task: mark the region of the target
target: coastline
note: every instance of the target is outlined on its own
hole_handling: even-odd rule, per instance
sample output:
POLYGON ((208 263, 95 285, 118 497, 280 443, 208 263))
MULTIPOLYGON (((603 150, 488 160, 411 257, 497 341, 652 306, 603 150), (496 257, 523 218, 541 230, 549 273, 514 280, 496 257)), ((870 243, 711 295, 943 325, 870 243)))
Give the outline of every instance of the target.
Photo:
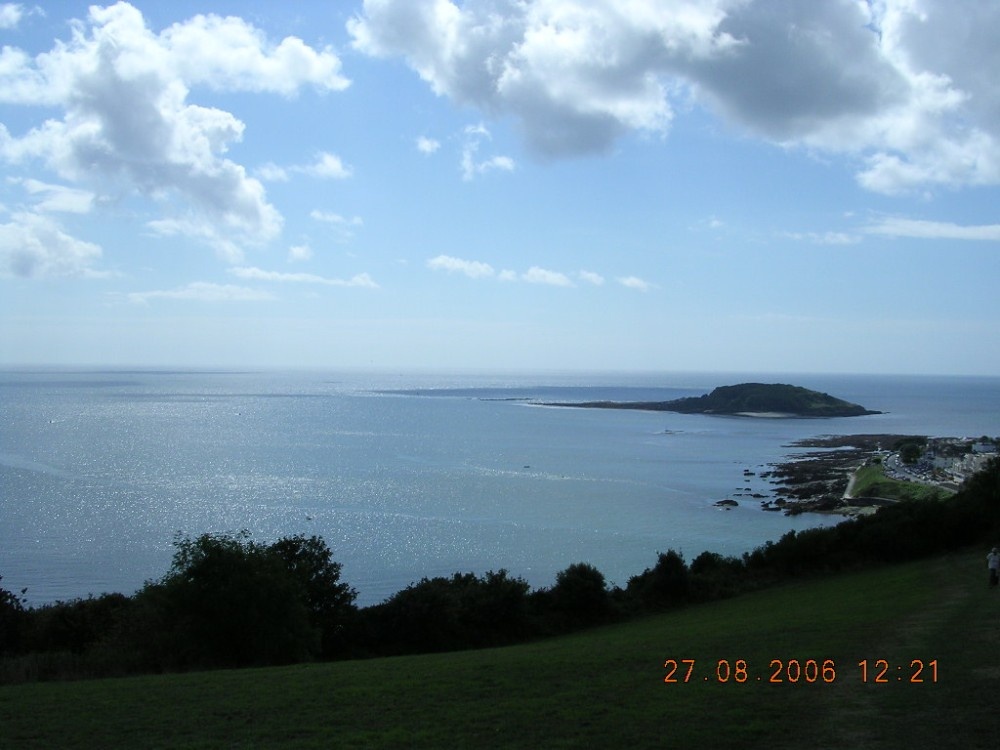
MULTIPOLYGON (((916 487, 931 487, 947 493, 956 491, 967 472, 967 465, 975 466, 978 457, 972 441, 966 438, 929 438, 917 435, 879 434, 873 435, 823 436, 797 441, 791 446, 814 451, 791 454, 786 461, 772 465, 773 469, 769 474, 775 482, 778 499, 762 503, 763 510, 783 510, 787 516, 806 512, 831 514, 852 517, 874 513, 879 508, 899 502, 896 498, 855 494, 858 472, 865 467, 876 463, 886 467, 887 479, 912 483, 916 487), (913 441, 926 443, 928 457, 915 464, 913 469, 905 468, 895 447, 913 441)), ((977 454, 980 460, 995 456, 994 452, 977 454)))

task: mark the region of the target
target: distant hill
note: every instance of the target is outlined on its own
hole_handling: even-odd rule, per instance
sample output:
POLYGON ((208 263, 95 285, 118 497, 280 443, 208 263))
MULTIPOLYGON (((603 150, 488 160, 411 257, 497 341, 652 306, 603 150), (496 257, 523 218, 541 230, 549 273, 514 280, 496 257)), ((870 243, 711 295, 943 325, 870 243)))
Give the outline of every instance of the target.
POLYGON ((632 409, 689 413, 770 417, 837 417, 871 415, 881 413, 804 387, 782 384, 743 383, 738 385, 722 386, 705 395, 660 402, 590 402, 574 404, 565 404, 579 407, 632 409))

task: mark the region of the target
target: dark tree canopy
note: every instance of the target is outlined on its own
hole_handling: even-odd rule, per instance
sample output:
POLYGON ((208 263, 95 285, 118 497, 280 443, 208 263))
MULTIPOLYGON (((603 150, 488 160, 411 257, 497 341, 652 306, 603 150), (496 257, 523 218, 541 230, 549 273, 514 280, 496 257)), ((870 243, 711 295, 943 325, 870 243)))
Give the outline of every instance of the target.
POLYGON ((269 546, 254 542, 246 531, 235 535, 204 534, 196 538, 177 537, 171 570, 160 581, 147 584, 138 596, 139 612, 147 618, 160 638, 138 648, 166 667, 267 665, 300 661, 322 654, 324 643, 334 639, 338 618, 353 610, 354 590, 339 582, 340 568, 322 538, 299 536, 281 539, 269 546))

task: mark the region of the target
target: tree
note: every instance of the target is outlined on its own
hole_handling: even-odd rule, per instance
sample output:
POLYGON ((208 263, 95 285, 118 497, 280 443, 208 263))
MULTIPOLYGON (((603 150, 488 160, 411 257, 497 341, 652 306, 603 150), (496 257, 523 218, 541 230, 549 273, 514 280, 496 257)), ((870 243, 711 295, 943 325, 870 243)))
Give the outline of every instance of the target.
POLYGON ((340 581, 341 564, 333 561, 332 552, 321 537, 298 535, 279 539, 267 549, 282 560, 287 570, 303 589, 311 623, 320 631, 322 644, 321 655, 327 657, 341 655, 346 647, 344 630, 348 620, 356 611, 354 603, 358 593, 346 583, 340 581))
POLYGON ((279 664, 305 660, 316 655, 320 648, 320 629, 311 622, 307 586, 290 569, 280 554, 251 540, 247 531, 235 535, 204 534, 194 539, 179 537, 174 541, 175 551, 171 568, 161 581, 147 584, 137 597, 141 616, 151 636, 139 647, 162 668, 200 668, 279 664))
POLYGON ((664 553, 659 553, 656 565, 651 569, 646 569, 643 573, 629 579, 627 586, 626 593, 643 607, 650 609, 660 609, 685 603, 690 599, 690 585, 687 567, 681 555, 672 549, 664 553))
POLYGON ((80 655, 100 644, 107 643, 116 635, 127 616, 132 600, 121 593, 105 593, 96 598, 91 595, 84 599, 57 602, 36 608, 31 611, 30 631, 26 638, 26 649, 37 652, 69 652, 80 655))
POLYGON ((396 593, 383 603, 364 611, 366 630, 371 637, 373 649, 380 653, 405 653, 455 650, 508 644, 524 639, 531 631, 528 602, 528 584, 523 579, 510 577, 505 569, 479 577, 472 573, 456 573, 449 577, 425 578, 396 593))
POLYGON ((900 449, 900 457, 904 464, 913 464, 917 462, 922 454, 922 450, 921 446, 915 443, 904 443, 900 449))
POLYGON ((611 602, 604 575, 594 566, 583 562, 573 564, 557 574, 555 586, 551 590, 553 608, 571 625, 584 625, 606 620, 611 612, 611 602))
POLYGON ((19 595, 0 587, 0 654, 14 652, 20 647, 21 635, 24 626, 25 616, 25 610, 24 605, 26 601, 24 595, 28 589, 22 589, 19 595))

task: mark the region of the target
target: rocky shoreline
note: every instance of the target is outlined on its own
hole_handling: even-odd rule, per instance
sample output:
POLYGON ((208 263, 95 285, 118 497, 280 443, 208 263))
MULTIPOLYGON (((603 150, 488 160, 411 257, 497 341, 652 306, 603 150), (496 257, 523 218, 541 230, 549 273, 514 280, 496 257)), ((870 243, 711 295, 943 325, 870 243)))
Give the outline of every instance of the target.
POLYGON ((1000 438, 935 437, 907 434, 825 435, 799 440, 784 447, 803 450, 791 453, 782 461, 743 470, 743 485, 735 488, 730 497, 714 502, 716 508, 729 510, 750 500, 759 501, 760 510, 795 515, 806 512, 853 516, 868 514, 906 498, 941 498, 959 490, 963 482, 1000 454, 1000 438), (874 461, 881 465, 880 479, 870 473, 859 476, 858 470, 874 461), (767 488, 760 487, 760 480, 767 481, 767 488))
POLYGON ((855 515, 871 512, 876 508, 894 502, 883 498, 851 497, 848 491, 853 473, 877 451, 886 450, 902 440, 914 437, 910 435, 873 434, 869 435, 823 436, 796 441, 791 447, 813 450, 791 454, 785 462, 774 464, 772 470, 761 476, 768 476, 776 486, 775 500, 762 503, 763 510, 780 510, 790 515, 806 512, 834 513, 844 515, 855 515))
MULTIPOLYGON (((786 447, 805 449, 791 454, 782 462, 759 466, 757 471, 744 469, 744 486, 736 488, 731 497, 713 503, 717 508, 726 509, 736 507, 749 498, 759 502, 761 510, 795 515, 807 512, 852 516, 873 513, 877 508, 895 503, 897 499, 857 495, 853 490, 856 471, 874 458, 886 463, 889 477, 939 488, 946 493, 958 490, 963 475, 978 469, 966 465, 973 441, 967 438, 928 438, 924 436, 892 434, 835 435, 826 435, 796 441, 786 447), (896 448, 909 443, 924 444, 929 455, 936 455, 940 461, 935 468, 925 459, 904 470, 896 448), (761 479, 768 481, 766 496, 754 483, 761 479)), ((987 440, 993 444, 993 452, 978 455, 983 460, 995 455, 1000 441, 987 440)))

